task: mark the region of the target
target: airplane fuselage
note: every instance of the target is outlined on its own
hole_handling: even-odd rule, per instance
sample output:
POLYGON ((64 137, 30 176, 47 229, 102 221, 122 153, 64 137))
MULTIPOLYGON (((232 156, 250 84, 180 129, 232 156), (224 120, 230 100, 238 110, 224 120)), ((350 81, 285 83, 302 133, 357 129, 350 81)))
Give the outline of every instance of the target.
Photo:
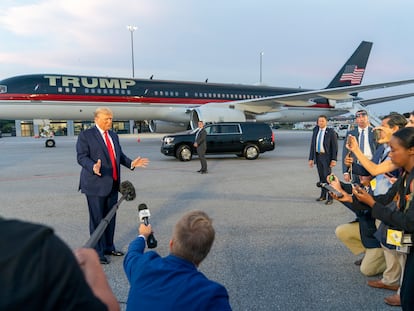
MULTIPOLYGON (((119 120, 159 120, 171 122, 189 122, 189 112, 194 108, 209 103, 224 103, 308 91, 307 89, 271 87, 260 85, 228 84, 189 82, 143 79, 65 75, 51 74, 17 76, 0 81, 0 119, 58 119, 87 120, 91 119, 96 108, 102 106, 107 106, 113 110, 115 118, 119 120)), ((346 112, 331 107, 326 99, 322 99, 309 107, 294 107, 294 116, 289 113, 274 116, 277 120, 278 116, 282 122, 313 120, 320 114, 325 114, 329 116, 338 115, 346 112)))

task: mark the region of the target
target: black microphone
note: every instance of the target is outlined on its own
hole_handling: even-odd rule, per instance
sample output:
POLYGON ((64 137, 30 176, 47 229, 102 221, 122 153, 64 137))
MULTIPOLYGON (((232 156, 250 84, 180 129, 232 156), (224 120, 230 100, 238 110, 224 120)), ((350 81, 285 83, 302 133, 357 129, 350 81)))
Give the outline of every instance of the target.
MULTIPOLYGON (((150 213, 146 204, 145 203, 141 203, 138 207, 139 217, 140 222, 143 222, 147 227, 149 224, 150 213)), ((157 246, 157 241, 153 233, 152 233, 148 236, 147 240, 147 244, 148 248, 156 248, 157 246)))
POLYGON ((134 200, 136 196, 135 189, 132 183, 128 181, 125 181, 120 184, 120 191, 122 195, 118 201, 101 221, 94 231, 91 235, 89 239, 85 244, 84 247, 89 248, 93 248, 97 243, 102 236, 106 228, 114 216, 119 206, 123 200, 129 201, 134 200))
POLYGON ((327 183, 318 182, 317 181, 316 186, 320 188, 320 187, 324 188, 330 192, 334 193, 338 198, 342 198, 343 196, 344 195, 329 184, 327 183))
POLYGON ((135 189, 132 183, 128 181, 124 181, 120 184, 120 188, 119 191, 125 199, 127 201, 131 201, 135 199, 136 195, 135 189))

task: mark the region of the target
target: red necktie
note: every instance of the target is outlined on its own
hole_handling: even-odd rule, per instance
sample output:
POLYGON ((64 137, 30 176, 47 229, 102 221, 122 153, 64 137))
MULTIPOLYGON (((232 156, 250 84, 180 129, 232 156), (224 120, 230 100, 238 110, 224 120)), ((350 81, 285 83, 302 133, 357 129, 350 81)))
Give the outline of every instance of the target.
POLYGON ((110 140, 108 136, 108 132, 106 131, 104 132, 105 140, 108 150, 109 154, 112 165, 113 171, 113 178, 116 182, 117 178, 117 170, 116 165, 115 154, 110 140))

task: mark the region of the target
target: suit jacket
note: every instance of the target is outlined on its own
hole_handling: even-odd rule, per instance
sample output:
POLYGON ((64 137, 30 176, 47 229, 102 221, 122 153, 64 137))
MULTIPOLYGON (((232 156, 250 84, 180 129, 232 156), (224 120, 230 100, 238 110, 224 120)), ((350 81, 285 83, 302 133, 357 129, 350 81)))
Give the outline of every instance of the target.
MULTIPOLYGON (((326 154, 328 155, 329 161, 337 161, 337 157, 338 147, 336 134, 332 128, 327 127, 324 134, 323 146, 326 154)), ((315 160, 316 158, 316 143, 317 135, 319 131, 319 126, 315 126, 312 137, 310 151, 309 156, 309 160, 315 160)))
POLYGON ((206 138, 207 134, 205 129, 203 127, 201 130, 200 129, 196 135, 196 142, 198 146, 197 148, 197 152, 200 153, 200 152, 205 153, 207 148, 206 138))
MULTIPOLYGON (((111 192, 113 184, 112 171, 112 166, 108 150, 103 138, 98 128, 95 126, 86 130, 82 131, 79 135, 76 146, 78 163, 82 166, 79 188, 81 192, 87 195, 106 196, 111 192), (99 160, 97 159, 101 159, 101 176, 94 174, 93 169, 94 164, 99 160)), ((110 130, 108 133, 112 139, 116 156, 116 162, 119 182, 121 176, 120 165, 122 164, 130 169, 132 160, 127 157, 123 152, 119 142, 119 138, 117 134, 110 130)))
POLYGON ((173 255, 165 257, 160 257, 155 251, 147 251, 144 255, 145 241, 143 237, 137 237, 130 245, 124 260, 124 269, 127 277, 130 283, 130 289, 127 304, 127 310, 176 311, 193 311, 213 310, 222 311, 231 310, 227 290, 220 284, 210 280, 203 274, 199 272, 194 264, 186 260, 173 255))
MULTIPOLYGON (((358 127, 357 127, 352 130, 347 132, 343 146, 342 158, 343 160, 342 166, 343 172, 344 173, 348 172, 348 167, 344 164, 344 160, 346 156, 349 151, 346 147, 346 141, 349 135, 355 136, 359 144, 359 134, 358 127)), ((368 131, 368 135, 369 145, 371 149, 373 156, 375 152, 378 145, 376 141, 375 136, 373 132, 373 128, 370 126, 366 128, 368 131)), ((355 161, 354 162, 357 160, 355 156, 353 156, 355 161)))

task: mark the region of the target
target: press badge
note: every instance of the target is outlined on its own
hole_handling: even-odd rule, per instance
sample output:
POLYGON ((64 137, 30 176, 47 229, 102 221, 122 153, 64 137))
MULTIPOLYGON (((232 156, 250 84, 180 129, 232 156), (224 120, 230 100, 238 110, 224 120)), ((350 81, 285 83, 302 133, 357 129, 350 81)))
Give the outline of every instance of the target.
POLYGON ((388 229, 387 232, 387 244, 389 244, 401 247, 402 246, 403 232, 398 230, 388 229))

